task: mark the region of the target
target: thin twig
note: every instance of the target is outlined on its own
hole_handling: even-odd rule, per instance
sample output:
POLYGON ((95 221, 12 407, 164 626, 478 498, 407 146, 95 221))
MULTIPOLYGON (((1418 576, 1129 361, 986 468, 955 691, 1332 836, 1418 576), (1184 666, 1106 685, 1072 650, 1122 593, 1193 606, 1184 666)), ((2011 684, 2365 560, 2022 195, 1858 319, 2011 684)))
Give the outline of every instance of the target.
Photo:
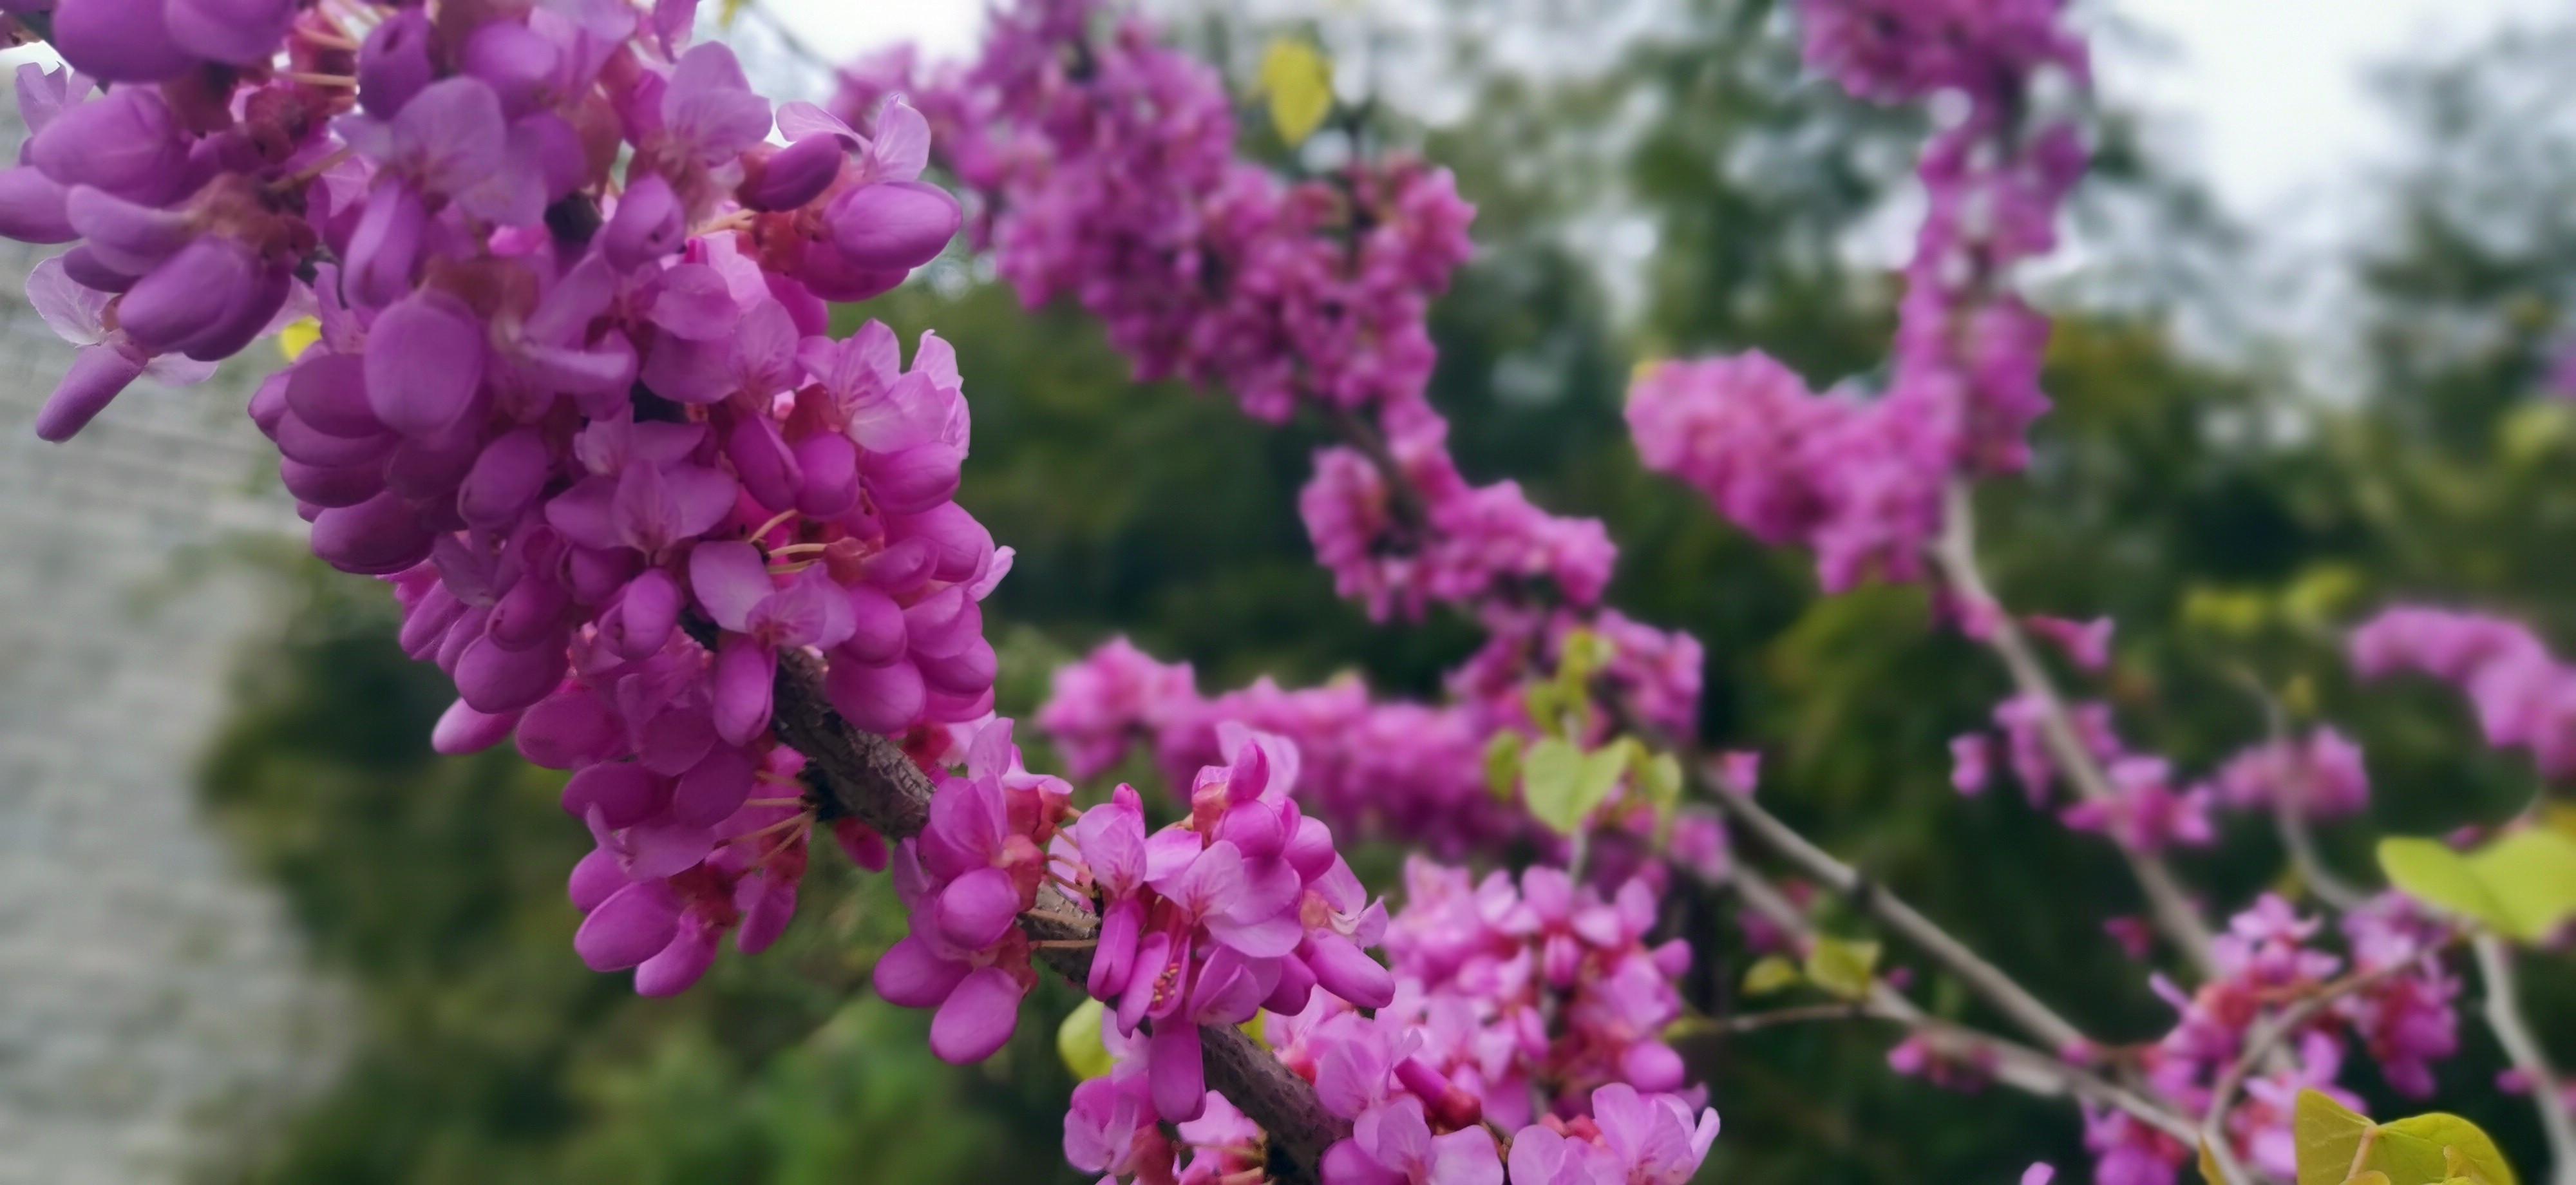
POLYGON ((2278 835, 2300 880, 2322 901, 2339 911, 2349 912, 2366 903, 2368 895, 2331 871, 2318 853, 2305 811, 2313 789, 2314 775, 2306 752, 2295 749, 2286 709, 2252 671, 2236 667, 2228 672, 2263 711, 2267 737, 2278 752, 2298 755, 2291 768, 2292 784, 2276 788, 2272 796, 2272 818, 2278 835))
POLYGON ((2550 1180, 2557 1185, 2576 1185, 2576 1120, 2560 1090, 2560 1082, 2520 1008, 2511 952, 2500 938, 2486 934, 2473 940, 2472 944, 2483 982, 2484 1016, 2513 1065, 2524 1077, 2535 1101, 2552 1160, 2550 1180))
POLYGON ((1614 706, 1622 728, 1676 752, 1702 798, 1714 803, 1757 842, 1848 900, 1960 977, 1974 991, 2044 1046, 2059 1051, 2096 1044, 2074 1025, 2014 979, 1885 886, 1869 880, 1761 806, 1752 795, 1725 789, 1723 774, 1695 746, 1674 743, 1614 706))
MULTIPOLYGON (((1991 614, 1987 640, 2002 660, 2019 688, 2039 709, 2042 735, 2052 759, 2080 795, 2089 801, 2111 803, 2119 797, 2082 738, 2065 703, 2028 637, 1987 587, 1975 559, 1973 508, 1965 481, 1953 481, 1946 491, 1944 532, 1932 551, 1934 559, 1957 594, 1975 610, 1991 614)), ((2157 924, 2205 978, 2218 976, 2210 927, 2161 856, 2115 841, 2143 891, 2157 924)))
MULTIPOLYGON (((2226 1143, 2226 1123, 2244 1083, 2292 1036, 2337 1000, 2417 967, 2420 957, 2349 975, 2328 983, 2270 1019, 2250 1035, 2238 1058, 2224 1070, 2214 1085, 2199 1137, 2204 1146, 2219 1147, 2226 1143)), ((2438 945, 2423 955, 2428 958, 2438 945)), ((2231 1185, 2227 1181, 2211 1185, 2231 1185)))
MULTIPOLYGON (((1966 1052, 1991 1068, 1996 1081, 2039 1097, 2070 1097, 2098 1106, 2118 1109, 2188 1144, 2196 1139, 2196 1130, 2188 1119, 2158 1102, 2066 1060, 2061 1056, 1932 1016, 1884 982, 1874 981, 1862 1005, 1864 1016, 1904 1025, 1949 1048, 1945 1052, 1966 1052)), ((1739 865, 1729 873, 1727 883, 1754 911, 1804 943, 1813 943, 1814 931, 1805 916, 1773 885, 1756 871, 1739 865)), ((1848 1016, 1852 1005, 1839 1006, 1848 1016)))

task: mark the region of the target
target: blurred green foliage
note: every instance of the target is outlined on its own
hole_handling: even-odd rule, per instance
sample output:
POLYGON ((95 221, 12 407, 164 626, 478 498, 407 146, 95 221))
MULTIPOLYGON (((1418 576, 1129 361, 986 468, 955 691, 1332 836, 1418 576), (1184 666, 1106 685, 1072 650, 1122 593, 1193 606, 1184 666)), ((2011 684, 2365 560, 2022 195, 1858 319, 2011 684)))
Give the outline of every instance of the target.
MULTIPOLYGON (((1759 345, 1824 383, 1881 365, 1894 287, 1836 249, 1902 186, 1919 124, 1849 103, 1799 72, 1783 19, 1761 0, 1694 0, 1611 69, 1589 77, 1521 78, 1460 55, 1473 114, 1429 129, 1379 110, 1373 133, 1426 146, 1479 205, 1480 257, 1434 315, 1442 356, 1435 393, 1471 477, 1519 477, 1546 506, 1607 518, 1624 551, 1613 599, 1642 619, 1696 631, 1710 651, 1704 730, 1712 743, 1764 749, 1770 803, 2113 1041, 2152 1039, 2171 1017, 2100 925, 2138 905, 2118 863, 2005 792, 1965 801, 1949 789, 1946 738, 1980 723, 2006 685, 1982 653, 1932 623, 1920 589, 1878 589, 1818 600, 1805 556, 1766 551, 1717 522, 1693 494, 1638 471, 1618 411, 1635 358, 1759 345), (1657 231, 1627 323, 1566 229, 1578 216, 1610 208, 1657 231)), ((2323 836, 2329 861, 2365 880, 2371 839, 2506 817, 2535 790, 2524 760, 2484 749, 2456 696, 2422 684, 2354 687, 2335 640, 2356 613, 2405 595, 2520 611, 2576 650, 2576 413, 2536 390, 2566 325, 2576 272, 2564 228, 2576 153, 2520 122, 2510 84, 2576 63, 2567 39, 2513 42, 2390 83, 2425 152, 2391 183, 2393 232, 2373 237, 2362 276, 2359 396, 2316 400, 2280 365, 2194 362, 2172 344, 2170 317, 2213 300, 2186 269, 2159 271, 2113 313, 2067 317, 2053 342, 2034 470, 1981 495, 1986 560, 2005 599, 2026 611, 2119 618, 2117 674, 2098 686, 2132 741, 2200 771, 2262 732, 2248 677, 2363 739, 2378 789, 2371 817, 2323 836), (2548 199, 2462 203, 2467 184, 2548 199)), ((901 925, 883 883, 820 860, 789 938, 756 961, 729 957, 684 999, 644 1002, 574 960, 561 881, 587 839, 553 804, 556 779, 507 753, 436 760, 421 739, 443 702, 436 673, 401 660, 378 589, 300 573, 293 625, 245 664, 241 714, 208 767, 207 796, 252 860, 284 886, 324 968, 355 985, 359 1039, 345 1079, 237 1179, 267 1183, 1073 1181, 1055 1151, 1067 1079, 1049 1043, 1072 994, 1050 986, 1003 1057, 971 1071, 938 1066, 921 1042, 924 1019, 871 998, 865 972, 901 925)), ((1332 596, 1293 510, 1319 432, 1252 426, 1222 396, 1137 386, 1089 322, 1066 309, 1028 311, 969 260, 947 260, 933 278, 855 311, 956 342, 977 418, 965 500, 1020 557, 988 613, 1005 635, 1003 709, 1033 708, 1053 664, 1116 631, 1196 667, 1209 690, 1270 673, 1294 684, 1356 667, 1385 689, 1425 695, 1476 640, 1466 622, 1379 629, 1332 596)), ((1962 1097, 1884 1072, 1884 1030, 1777 1028, 1692 1052, 1727 1125, 1705 1180, 2005 1181, 2034 1159, 2083 1163, 2070 1110, 2002 1090, 1962 1097)), ((2157 174, 2110 111, 2103 166, 2079 216, 2122 202, 2165 212, 2140 258, 2228 249, 2188 179, 2157 174)), ((2442 1096, 2528 1162, 2539 1146, 2527 1104, 2491 1091, 2493 1043, 2473 1026, 2442 1096)), ((2240 818, 2217 854, 2181 862, 2221 909, 2284 881, 2269 831, 2240 818)), ((1710 961, 1693 983, 1718 1008, 1743 970, 1724 905, 1697 901, 1675 917, 1710 961)), ((2527 976, 2547 1039, 2576 1050, 2576 970, 2562 954, 2527 976)), ((1988 1020, 1954 985, 1930 975, 1920 996, 1939 1013, 1988 1020)), ((1246 40, 1211 20, 1211 45, 1246 40)))

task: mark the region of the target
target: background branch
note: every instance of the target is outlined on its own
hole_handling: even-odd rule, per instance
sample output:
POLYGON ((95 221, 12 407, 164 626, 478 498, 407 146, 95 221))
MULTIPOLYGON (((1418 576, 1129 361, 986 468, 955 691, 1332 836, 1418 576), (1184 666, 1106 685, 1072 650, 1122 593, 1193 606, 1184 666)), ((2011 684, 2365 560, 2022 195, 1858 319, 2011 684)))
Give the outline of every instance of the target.
POLYGON ((2472 945, 2482 978, 2484 1016, 2513 1065, 2523 1074, 2535 1101, 2552 1160, 2550 1181, 2557 1185, 2576 1185, 2576 1122, 2543 1049, 2521 1012, 2510 950, 2502 939, 2489 934, 2474 938, 2472 945))
MULTIPOLYGON (((2064 700, 2025 633, 1989 589, 1975 561, 1973 508, 1966 483, 1954 481, 1946 492, 1944 533, 1933 549, 1934 559, 1953 588, 1967 602, 1993 611, 1988 641, 2003 661, 2020 691, 2039 707, 2043 739, 2052 759, 2082 797, 2093 802, 2116 802, 2118 795, 2081 737, 2064 700)), ((2114 840, 2139 883, 2158 926, 2205 978, 2217 976, 2210 928, 2162 856, 2114 840)))

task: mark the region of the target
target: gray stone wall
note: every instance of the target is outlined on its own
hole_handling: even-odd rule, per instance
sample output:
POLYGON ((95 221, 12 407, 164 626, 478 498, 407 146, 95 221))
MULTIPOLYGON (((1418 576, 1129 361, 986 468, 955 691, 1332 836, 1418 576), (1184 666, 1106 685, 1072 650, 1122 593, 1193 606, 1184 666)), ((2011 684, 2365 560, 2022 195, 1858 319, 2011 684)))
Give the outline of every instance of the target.
POLYGON ((213 553, 242 533, 280 534, 300 526, 275 486, 272 452, 243 414, 248 385, 275 354, 266 342, 209 383, 180 391, 139 384, 72 442, 50 446, 33 438, 31 419, 72 355, 25 304, 22 278, 41 254, 0 242, 0 1185, 141 1185, 180 1180, 205 1158, 236 1152, 331 1072, 339 1006, 334 992, 312 980, 278 896, 238 867, 198 810, 194 778, 199 753, 223 715, 229 676, 246 640, 272 621, 258 575, 213 553))

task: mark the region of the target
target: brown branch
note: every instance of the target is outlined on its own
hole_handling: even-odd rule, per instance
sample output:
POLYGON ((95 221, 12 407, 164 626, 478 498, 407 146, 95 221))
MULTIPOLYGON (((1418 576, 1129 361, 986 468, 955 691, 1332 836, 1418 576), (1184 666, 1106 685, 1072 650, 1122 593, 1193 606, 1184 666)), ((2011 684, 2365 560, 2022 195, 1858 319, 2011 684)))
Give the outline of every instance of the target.
MULTIPOLYGON (((897 841, 921 833, 926 823, 933 786, 925 773, 892 741, 854 728, 838 716, 822 692, 821 663, 808 654, 782 654, 775 690, 773 724, 780 738, 808 759, 809 779, 835 808, 897 841)), ((1346 1125, 1325 1110, 1313 1088, 1250 1037, 1232 1026, 1201 1026, 1207 1082, 1269 1134, 1274 1175, 1284 1182, 1314 1182, 1324 1149, 1347 1134, 1346 1125)), ((1033 940, 1080 944, 1096 936, 1096 923, 1071 921, 1052 889, 1036 910, 1022 916, 1021 925, 1033 940)), ((1086 946, 1049 946, 1035 951, 1038 958, 1074 984, 1086 984, 1093 950, 1086 946)), ((704 625, 692 622, 692 634, 700 634, 704 625)))
POLYGON ((2483 934, 2472 943, 2483 981, 2483 1015, 2513 1065, 2522 1072, 2536 1105, 2553 1164, 2549 1180, 2556 1185, 2576 1185, 2576 1119, 2561 1092, 2562 1081, 2553 1071, 2545 1053, 2523 1014, 2518 999, 2511 952, 2502 938, 2483 934))
MULTIPOLYGON (((2118 796, 2106 774, 2080 736, 2067 705, 2026 634, 1988 588, 1975 559, 1973 511, 1965 482, 1953 481, 1946 492, 1944 533, 1932 549, 1932 556, 1958 596, 1977 609, 1992 613, 1989 643, 2003 661, 2018 688, 2040 709, 2041 732, 2051 759, 2083 798, 2095 802, 2115 802, 2118 796)), ((2156 922, 2178 949, 2207 978, 2218 977, 2210 927, 2161 856, 2113 839, 2139 883, 2156 922)))
MULTIPOLYGON (((2052 1053, 1953 1022, 1935 1018, 1886 983, 1874 980, 1869 994, 1859 1005, 1862 1017, 1895 1023, 1919 1032, 1951 1054, 1965 1054, 1991 1067, 1996 1081, 2039 1097, 2068 1097, 2125 1112, 2188 1144, 2197 1137, 2191 1121, 2155 1100, 2052 1053)), ((1804 944, 1814 941, 1814 931, 1806 916, 1769 881, 1750 868, 1739 865, 1728 875, 1728 885, 1755 911, 1804 944)), ((1837 1011, 1851 1016, 1853 1006, 1843 1004, 1837 1011)))

